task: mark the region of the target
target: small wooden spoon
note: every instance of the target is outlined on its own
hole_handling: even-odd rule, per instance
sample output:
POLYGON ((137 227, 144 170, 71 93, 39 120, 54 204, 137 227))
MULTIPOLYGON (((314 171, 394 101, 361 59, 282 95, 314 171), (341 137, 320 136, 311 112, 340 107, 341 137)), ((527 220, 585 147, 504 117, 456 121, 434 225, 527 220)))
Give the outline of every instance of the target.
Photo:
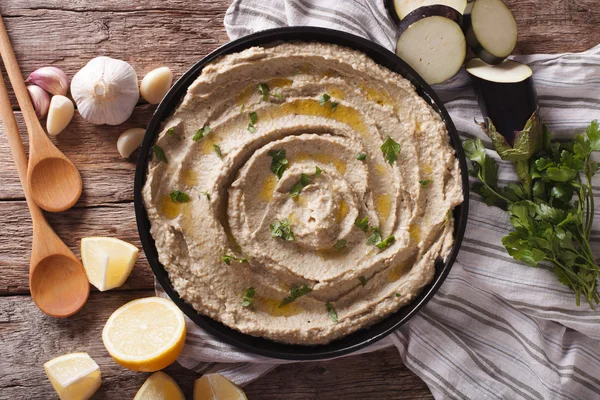
POLYGON ((4 80, 0 72, 0 115, 4 124, 6 134, 23 188, 32 219, 33 229, 33 238, 29 280, 31 295, 36 305, 45 313, 54 317, 68 317, 81 309, 87 300, 90 289, 89 283, 84 268, 78 259, 56 234, 46 220, 42 212, 34 202, 27 181, 27 160, 4 80))
POLYGON ((31 196, 38 206, 49 212, 59 212, 69 209, 77 202, 82 192, 82 179, 76 167, 50 140, 40 124, 32 104, 4 24, 0 15, 0 53, 4 62, 8 75, 22 112, 29 136, 29 162, 27 172, 27 179, 31 196))

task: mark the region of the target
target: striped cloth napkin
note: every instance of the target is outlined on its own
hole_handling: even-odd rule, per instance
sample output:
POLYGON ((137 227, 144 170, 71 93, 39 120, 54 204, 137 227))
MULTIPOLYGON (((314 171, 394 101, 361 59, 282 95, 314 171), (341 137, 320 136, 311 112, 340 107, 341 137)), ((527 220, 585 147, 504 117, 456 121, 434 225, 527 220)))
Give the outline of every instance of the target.
MULTIPOLYGON (((395 346, 405 364, 426 382, 436 399, 600 399, 600 312, 590 310, 587 304, 577 307, 572 293, 558 282, 549 270, 532 268, 516 262, 506 252, 500 241, 511 229, 505 213, 499 209, 486 206, 478 195, 470 193, 471 208, 468 227, 458 259, 445 282, 434 298, 413 318, 396 332, 362 352, 374 351, 387 346, 395 346)), ((225 26, 231 40, 264 29, 293 25, 322 26, 350 32, 368 38, 393 51, 395 30, 380 0, 234 0, 225 17, 225 26)), ((586 127, 592 119, 600 119, 600 45, 586 52, 574 54, 519 56, 514 58, 530 65, 534 72, 543 119, 556 138, 569 138, 586 127)), ((218 341, 188 320, 188 335, 184 351, 178 360, 181 365, 202 373, 218 371, 238 383, 243 385, 285 362, 245 353, 218 341)), ((491 143, 473 122, 473 117, 482 118, 466 72, 462 72, 448 83, 435 87, 463 138, 480 137, 489 149, 491 143)), ((500 161, 500 182, 517 181, 510 164, 500 161)), ((596 217, 592 241, 598 251, 600 217, 596 217)), ((600 176, 593 187, 600 195, 600 176)))

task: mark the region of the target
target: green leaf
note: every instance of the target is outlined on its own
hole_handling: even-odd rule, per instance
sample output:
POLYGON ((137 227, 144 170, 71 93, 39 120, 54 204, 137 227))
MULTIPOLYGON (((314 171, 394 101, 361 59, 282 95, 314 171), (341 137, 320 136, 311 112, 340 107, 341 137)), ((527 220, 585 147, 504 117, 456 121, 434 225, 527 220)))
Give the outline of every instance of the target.
POLYGON ((248 260, 246 257, 239 257, 232 255, 225 254, 225 255, 221 257, 221 260, 225 262, 228 265, 232 264, 231 263, 231 261, 236 261, 240 263, 244 263, 249 261, 248 260))
POLYGON ((323 171, 317 166, 315 166, 315 172, 313 176, 316 177, 320 176, 321 175, 323 171))
POLYGON ((293 302, 298 298, 312 292, 313 289, 309 287, 305 284, 301 285, 303 286, 296 286, 292 287, 290 291, 290 295, 284 298, 282 302, 280 303, 279 307, 282 307, 293 302))
POLYGON ((477 182, 472 185, 472 190, 482 196, 485 203, 490 206, 497 205, 500 203, 504 202, 504 200, 486 186, 479 182, 477 182))
POLYGON ((256 133, 256 128, 253 124, 249 123, 247 129, 250 133, 256 133))
POLYGON ((364 217, 363 219, 357 218, 355 222, 355 226, 356 226, 364 232, 366 233, 368 229, 368 224, 369 220, 368 217, 364 217))
POLYGON ((400 293, 396 293, 395 295, 397 298, 402 296, 402 294, 400 293))
POLYGON ((338 102, 330 102, 331 110, 334 111, 335 111, 335 110, 339 104, 338 102))
POLYGON ((372 232, 371 234, 366 241, 367 246, 368 245, 376 245, 381 242, 382 238, 381 239, 381 234, 378 228, 376 227, 372 227, 372 232))
POLYGON ((290 195, 292 198, 296 198, 301 192, 303 188, 310 184, 310 182, 309 178, 306 174, 302 173, 299 181, 292 187, 290 191, 290 195))
POLYGON ((258 120, 258 117, 256 112, 251 112, 247 115, 249 115, 250 120, 252 124, 256 124, 258 120))
POLYGON ((276 176, 280 179, 287 168, 288 162, 285 149, 280 149, 276 150, 269 150, 268 155, 272 157, 271 170, 276 176))
POLYGON ((600 128, 597 120, 593 120, 590 124, 586 130, 586 134, 590 141, 591 147, 593 151, 600 151, 600 128))
POLYGON ((155 156, 157 160, 167 163, 168 163, 168 161, 164 151, 160 146, 155 144, 152 148, 154 155, 155 156))
POLYGON ((468 139, 463 142, 463 146, 465 153, 466 157, 470 160, 476 163, 483 168, 485 164, 487 155, 486 154, 486 149, 481 141, 478 137, 476 140, 468 139))
POLYGON ((262 100, 265 101, 269 101, 270 93, 270 89, 267 83, 259 83, 257 86, 258 91, 262 94, 262 100))
POLYGON ((363 152, 364 153, 359 153, 356 158, 357 160, 362 161, 366 160, 367 156, 367 154, 363 152))
POLYGON ((367 279, 363 276, 359 276, 358 279, 363 287, 365 287, 366 283, 367 283, 367 279))
POLYGON ((206 197, 209 201, 211 198, 211 196, 209 192, 205 191, 201 191, 200 193, 206 196, 206 197))
POLYGON ((420 185, 422 188, 426 188, 429 187, 432 182, 431 180, 427 179, 423 180, 420 180, 418 181, 420 185))
POLYGON ((206 136, 210 133, 211 129, 209 125, 205 125, 196 132, 192 139, 193 141, 197 141, 206 136))
POLYGON ((325 93, 326 94, 323 94, 319 102, 321 106, 324 106, 329 100, 330 102, 331 96, 329 94, 325 93))
POLYGON ((276 221, 268 226, 270 229, 272 238, 280 238, 287 241, 294 241, 295 239, 294 235, 291 229, 289 221, 286 219, 282 221, 276 221))
POLYGON ((179 141, 181 141, 181 137, 177 134, 175 133, 175 129, 176 128, 172 127, 167 130, 167 135, 173 137, 179 141))
POLYGON ((223 156, 219 145, 215 144, 212 145, 212 146, 214 150, 220 159, 223 159, 223 156))
POLYGON ((392 235, 390 236, 384 240, 376 244, 376 247, 380 249, 384 249, 388 247, 393 243, 395 242, 395 236, 392 235))
POLYGON ((338 252, 344 250, 342 249, 346 249, 347 243, 348 242, 344 239, 340 239, 334 244, 333 249, 338 252))
POLYGON ((178 190, 177 190, 170 192, 170 198, 172 202, 177 203, 185 203, 191 201, 191 200, 190 196, 185 193, 178 190))
POLYGON ((558 182, 566 182, 574 179, 577 175, 577 171, 567 167, 563 166, 557 167, 549 167, 546 171, 546 175, 550 180, 558 182))
POLYGON ((251 288, 243 289, 242 293, 242 297, 243 301, 242 302, 242 306, 245 308, 251 308, 254 304, 255 289, 253 287, 249 287, 251 288))
POLYGON ((401 147, 399 143, 395 142, 392 138, 388 136, 387 140, 381 145, 381 149, 383 153, 384 157, 388 162, 391 165, 397 160, 401 147))
POLYGON ((328 313, 331 320, 335 323, 339 322, 338 321, 338 316, 335 310, 332 305, 328 302, 326 304, 326 309, 328 313))

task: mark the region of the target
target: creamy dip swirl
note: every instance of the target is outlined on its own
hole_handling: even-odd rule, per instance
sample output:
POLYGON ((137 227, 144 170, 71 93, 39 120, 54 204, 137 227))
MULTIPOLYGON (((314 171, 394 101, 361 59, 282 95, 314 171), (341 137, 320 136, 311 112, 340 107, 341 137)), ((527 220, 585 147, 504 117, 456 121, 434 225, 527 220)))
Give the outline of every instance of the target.
POLYGON ((410 302, 433 279, 435 261, 446 257, 452 245, 454 222, 450 211, 463 201, 459 166, 443 122, 406 79, 382 67, 360 52, 329 44, 309 43, 289 43, 267 48, 255 47, 219 59, 206 66, 172 116, 167 120, 155 146, 158 155, 151 161, 143 194, 159 256, 177 293, 198 311, 244 333, 287 343, 322 344, 373 324, 410 302), (383 143, 400 145, 399 152, 382 151, 383 143))

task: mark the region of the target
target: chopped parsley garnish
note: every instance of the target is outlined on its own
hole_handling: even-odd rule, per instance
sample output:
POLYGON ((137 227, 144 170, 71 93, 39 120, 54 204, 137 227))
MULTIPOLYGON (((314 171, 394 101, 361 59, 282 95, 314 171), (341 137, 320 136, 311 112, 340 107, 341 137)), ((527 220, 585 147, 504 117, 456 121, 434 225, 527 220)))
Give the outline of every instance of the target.
POLYGON ((219 145, 215 144, 212 145, 214 150, 218 156, 219 158, 223 159, 222 153, 219 145))
POLYGON ((330 102, 331 110, 334 111, 335 111, 335 110, 339 104, 338 102, 330 102))
POLYGON ((301 286, 295 286, 290 289, 290 295, 284 298, 282 302, 280 303, 279 307, 282 307, 293 302, 298 298, 312 292, 312 288, 308 287, 305 283, 301 286))
POLYGON ((357 160, 362 161, 366 160, 367 156, 367 154, 363 152, 364 153, 359 153, 356 158, 357 160))
POLYGON ((372 231, 371 235, 368 238, 366 242, 367 245, 376 245, 382 241, 380 230, 376 227, 371 227, 372 231))
POLYGON ((259 83, 257 87, 258 91, 262 94, 263 101, 269 101, 270 91, 270 89, 267 83, 259 83))
POLYGON ((175 129, 176 128, 172 127, 168 129, 166 133, 170 136, 176 138, 179 142, 181 139, 181 137, 179 135, 175 133, 175 129))
POLYGON ((316 177, 320 176, 323 171, 317 166, 315 166, 315 171, 314 176, 316 177))
POLYGON ((232 264, 231 263, 231 261, 236 261, 240 263, 244 263, 249 261, 248 260, 246 257, 238 257, 233 255, 229 255, 225 254, 225 255, 221 257, 221 260, 225 262, 228 265, 232 264))
POLYGON ((172 202, 177 203, 185 203, 191 201, 191 200, 190 196, 185 193, 178 190, 177 190, 170 192, 170 198, 172 202))
POLYGON ((362 219, 357 218, 355 222, 355 226, 356 226, 364 232, 366 233, 368 230, 368 224, 369 220, 368 217, 366 217, 362 219))
POLYGON ((320 105, 323 106, 329 102, 332 111, 334 111, 336 109, 339 104, 340 103, 334 102, 330 102, 331 97, 329 94, 325 93, 324 93, 321 98, 319 102, 320 105))
POLYGON ((422 188, 426 188, 429 187, 432 182, 431 180, 427 179, 423 180, 419 180, 419 183, 422 188))
POLYGON ((255 123, 256 124, 258 120, 257 112, 250 112, 249 114, 250 122, 248 125, 247 130, 251 133, 255 133, 256 131, 255 123))
POLYGON ((206 136, 210 133, 211 129, 209 125, 206 125, 199 129, 198 130, 192 138, 193 141, 197 141, 206 136))
POLYGON ((395 142, 389 135, 387 139, 380 147, 386 160, 391 165, 397 160, 401 147, 399 143, 395 142))
POLYGON ((331 320, 335 323, 339 322, 338 321, 338 316, 335 310, 332 305, 328 302, 327 302, 325 306, 331 320))
POLYGON ((208 200, 212 199, 211 198, 210 193, 206 191, 201 191, 203 192, 199 192, 204 195, 205 195, 208 200))
POLYGON ((168 163, 168 161, 164 151, 160 146, 156 145, 155 144, 152 148, 154 154, 156 158, 157 159, 166 163, 168 163))
POLYGON ((378 243, 376 243, 376 247, 377 247, 380 249, 384 249, 388 247, 393 243, 395 242, 395 236, 392 235, 390 236, 384 240, 378 243))
POLYGON ((301 176, 300 180, 293 186, 290 192, 290 196, 293 198, 297 197, 300 194, 304 187, 305 187, 310 183, 309 178, 306 174, 302 173, 301 176))
POLYGON ((403 295, 400 293, 396 293, 395 295, 396 297, 400 297, 403 295))
POLYGON ((366 285, 367 281, 367 279, 363 276, 359 276, 358 279, 363 287, 366 285))
POLYGON ((255 290, 253 287, 249 287, 251 288, 243 289, 242 293, 243 299, 242 305, 243 307, 248 308, 252 307, 254 303, 255 290))
POLYGON ((268 155, 272 157, 271 170, 280 179, 287 167, 288 161, 286 157, 286 153, 285 149, 281 149, 277 150, 269 150, 268 155))
POLYGON ((282 221, 276 221, 268 226, 270 229, 272 238, 280 238, 287 241, 294 241, 295 239, 294 235, 291 229, 289 221, 287 219, 282 221))
POLYGON ((340 239, 334 244, 333 249, 339 252, 340 251, 346 248, 347 244, 347 241, 344 239, 340 239))

